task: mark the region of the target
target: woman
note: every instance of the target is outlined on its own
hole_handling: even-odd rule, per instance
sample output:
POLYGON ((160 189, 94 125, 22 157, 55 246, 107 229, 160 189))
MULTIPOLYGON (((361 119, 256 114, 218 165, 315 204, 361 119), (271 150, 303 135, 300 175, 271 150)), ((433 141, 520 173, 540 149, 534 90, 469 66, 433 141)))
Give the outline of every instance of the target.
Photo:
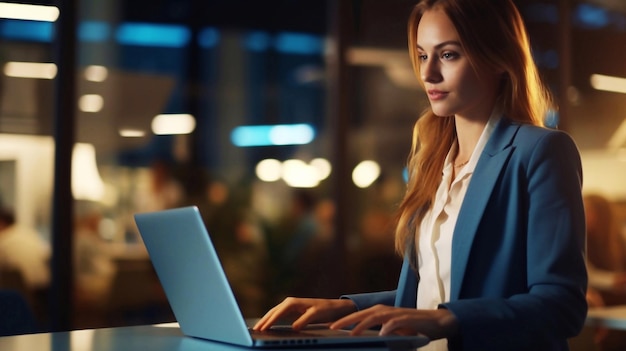
POLYGON ((566 133, 542 128, 542 119, 550 105, 550 99, 542 85, 532 59, 527 35, 518 11, 510 0, 423 0, 413 9, 408 26, 410 57, 430 101, 430 107, 416 122, 409 164, 410 175, 407 192, 400 206, 396 234, 396 249, 405 256, 397 290, 345 296, 338 300, 288 298, 268 312, 254 327, 264 331, 281 318, 296 314, 294 328, 299 329, 312 322, 331 322, 331 329, 353 326, 352 333, 357 334, 368 328, 380 326, 380 334, 424 334, 434 340, 423 349, 444 350, 567 350, 567 339, 578 334, 583 325, 587 309, 585 294, 587 280, 584 259, 585 222, 581 194, 581 164, 576 146, 566 133))

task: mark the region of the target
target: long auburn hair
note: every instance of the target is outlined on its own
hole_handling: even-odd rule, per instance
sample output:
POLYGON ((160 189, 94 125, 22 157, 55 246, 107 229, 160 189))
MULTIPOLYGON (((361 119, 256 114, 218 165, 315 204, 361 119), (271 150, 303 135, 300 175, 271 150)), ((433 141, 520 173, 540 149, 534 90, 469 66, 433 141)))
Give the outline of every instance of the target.
MULTIPOLYGON (((422 84, 420 77, 420 63, 417 50, 417 28, 425 11, 436 9, 443 10, 454 25, 459 35, 461 43, 473 68, 478 72, 478 67, 490 69, 502 72, 498 102, 503 110, 503 117, 515 122, 543 126, 543 118, 552 105, 552 98, 542 82, 532 57, 528 35, 520 14, 511 0, 422 0, 414 8, 408 21, 408 39, 409 53, 415 74, 422 84)), ((434 115, 431 108, 427 108, 414 125, 411 149, 408 160, 409 179, 405 195, 398 209, 395 242, 396 251, 402 255, 409 253, 412 264, 416 267, 416 253, 414 249, 417 230, 422 219, 431 206, 437 189, 441 180, 441 174, 446 156, 456 139, 456 130, 454 116, 443 117, 434 115)))

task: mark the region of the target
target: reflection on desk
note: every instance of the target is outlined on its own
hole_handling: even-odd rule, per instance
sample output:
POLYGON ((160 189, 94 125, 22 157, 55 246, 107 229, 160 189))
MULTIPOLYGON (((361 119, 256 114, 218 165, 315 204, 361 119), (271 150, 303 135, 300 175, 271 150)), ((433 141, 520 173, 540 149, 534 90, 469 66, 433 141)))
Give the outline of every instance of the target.
MULTIPOLYGON (((66 332, 33 334, 5 337, 0 337, 0 350, 23 351, 148 351, 242 351, 251 349, 242 347, 196 339, 184 336, 175 322, 166 324, 96 329, 89 329, 66 332)), ((335 349, 325 348, 323 350, 349 351, 358 350, 345 347, 335 349)), ((387 351, 387 348, 382 348, 367 347, 367 351, 387 351)), ((289 349, 281 348, 280 351, 294 351, 303 349, 289 349)), ((308 347, 306 351, 313 351, 316 349, 308 347)), ((269 351, 272 349, 263 349, 269 351)))
POLYGON ((626 330, 626 305, 617 305, 619 306, 614 306, 598 308, 590 308, 587 315, 586 324, 588 326, 610 328, 608 329, 626 330))

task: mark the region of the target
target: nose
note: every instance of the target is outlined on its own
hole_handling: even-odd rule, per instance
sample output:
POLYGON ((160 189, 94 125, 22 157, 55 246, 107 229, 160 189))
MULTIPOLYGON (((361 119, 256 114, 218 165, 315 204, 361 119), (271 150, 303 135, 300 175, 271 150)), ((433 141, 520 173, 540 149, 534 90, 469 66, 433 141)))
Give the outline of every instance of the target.
POLYGON ((442 81, 442 76, 439 67, 439 61, 434 59, 428 59, 422 61, 420 65, 420 69, 421 77, 424 82, 432 83, 436 83, 442 81))

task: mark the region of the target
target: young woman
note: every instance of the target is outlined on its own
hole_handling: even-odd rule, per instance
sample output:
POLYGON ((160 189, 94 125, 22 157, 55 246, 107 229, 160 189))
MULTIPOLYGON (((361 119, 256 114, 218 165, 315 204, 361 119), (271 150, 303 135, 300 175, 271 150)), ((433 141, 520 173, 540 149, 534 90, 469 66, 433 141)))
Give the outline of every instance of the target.
POLYGON ((355 335, 368 328, 380 327, 380 334, 425 334, 433 340, 423 350, 567 350, 567 339, 578 334, 583 325, 587 309, 585 294, 587 280, 584 257, 585 227, 581 187, 581 165, 578 151, 572 139, 564 133, 542 127, 542 120, 550 106, 549 95, 541 83, 531 56, 528 38, 520 15, 511 0, 423 0, 413 9, 408 26, 410 57, 430 101, 430 107, 416 122, 409 164, 410 175, 407 192, 400 206, 396 234, 396 248, 405 258, 397 290, 344 296, 340 299, 287 298, 261 318, 254 329, 266 330, 280 318, 296 314, 294 328, 298 329, 312 322, 332 322, 331 328, 353 327, 355 335))

